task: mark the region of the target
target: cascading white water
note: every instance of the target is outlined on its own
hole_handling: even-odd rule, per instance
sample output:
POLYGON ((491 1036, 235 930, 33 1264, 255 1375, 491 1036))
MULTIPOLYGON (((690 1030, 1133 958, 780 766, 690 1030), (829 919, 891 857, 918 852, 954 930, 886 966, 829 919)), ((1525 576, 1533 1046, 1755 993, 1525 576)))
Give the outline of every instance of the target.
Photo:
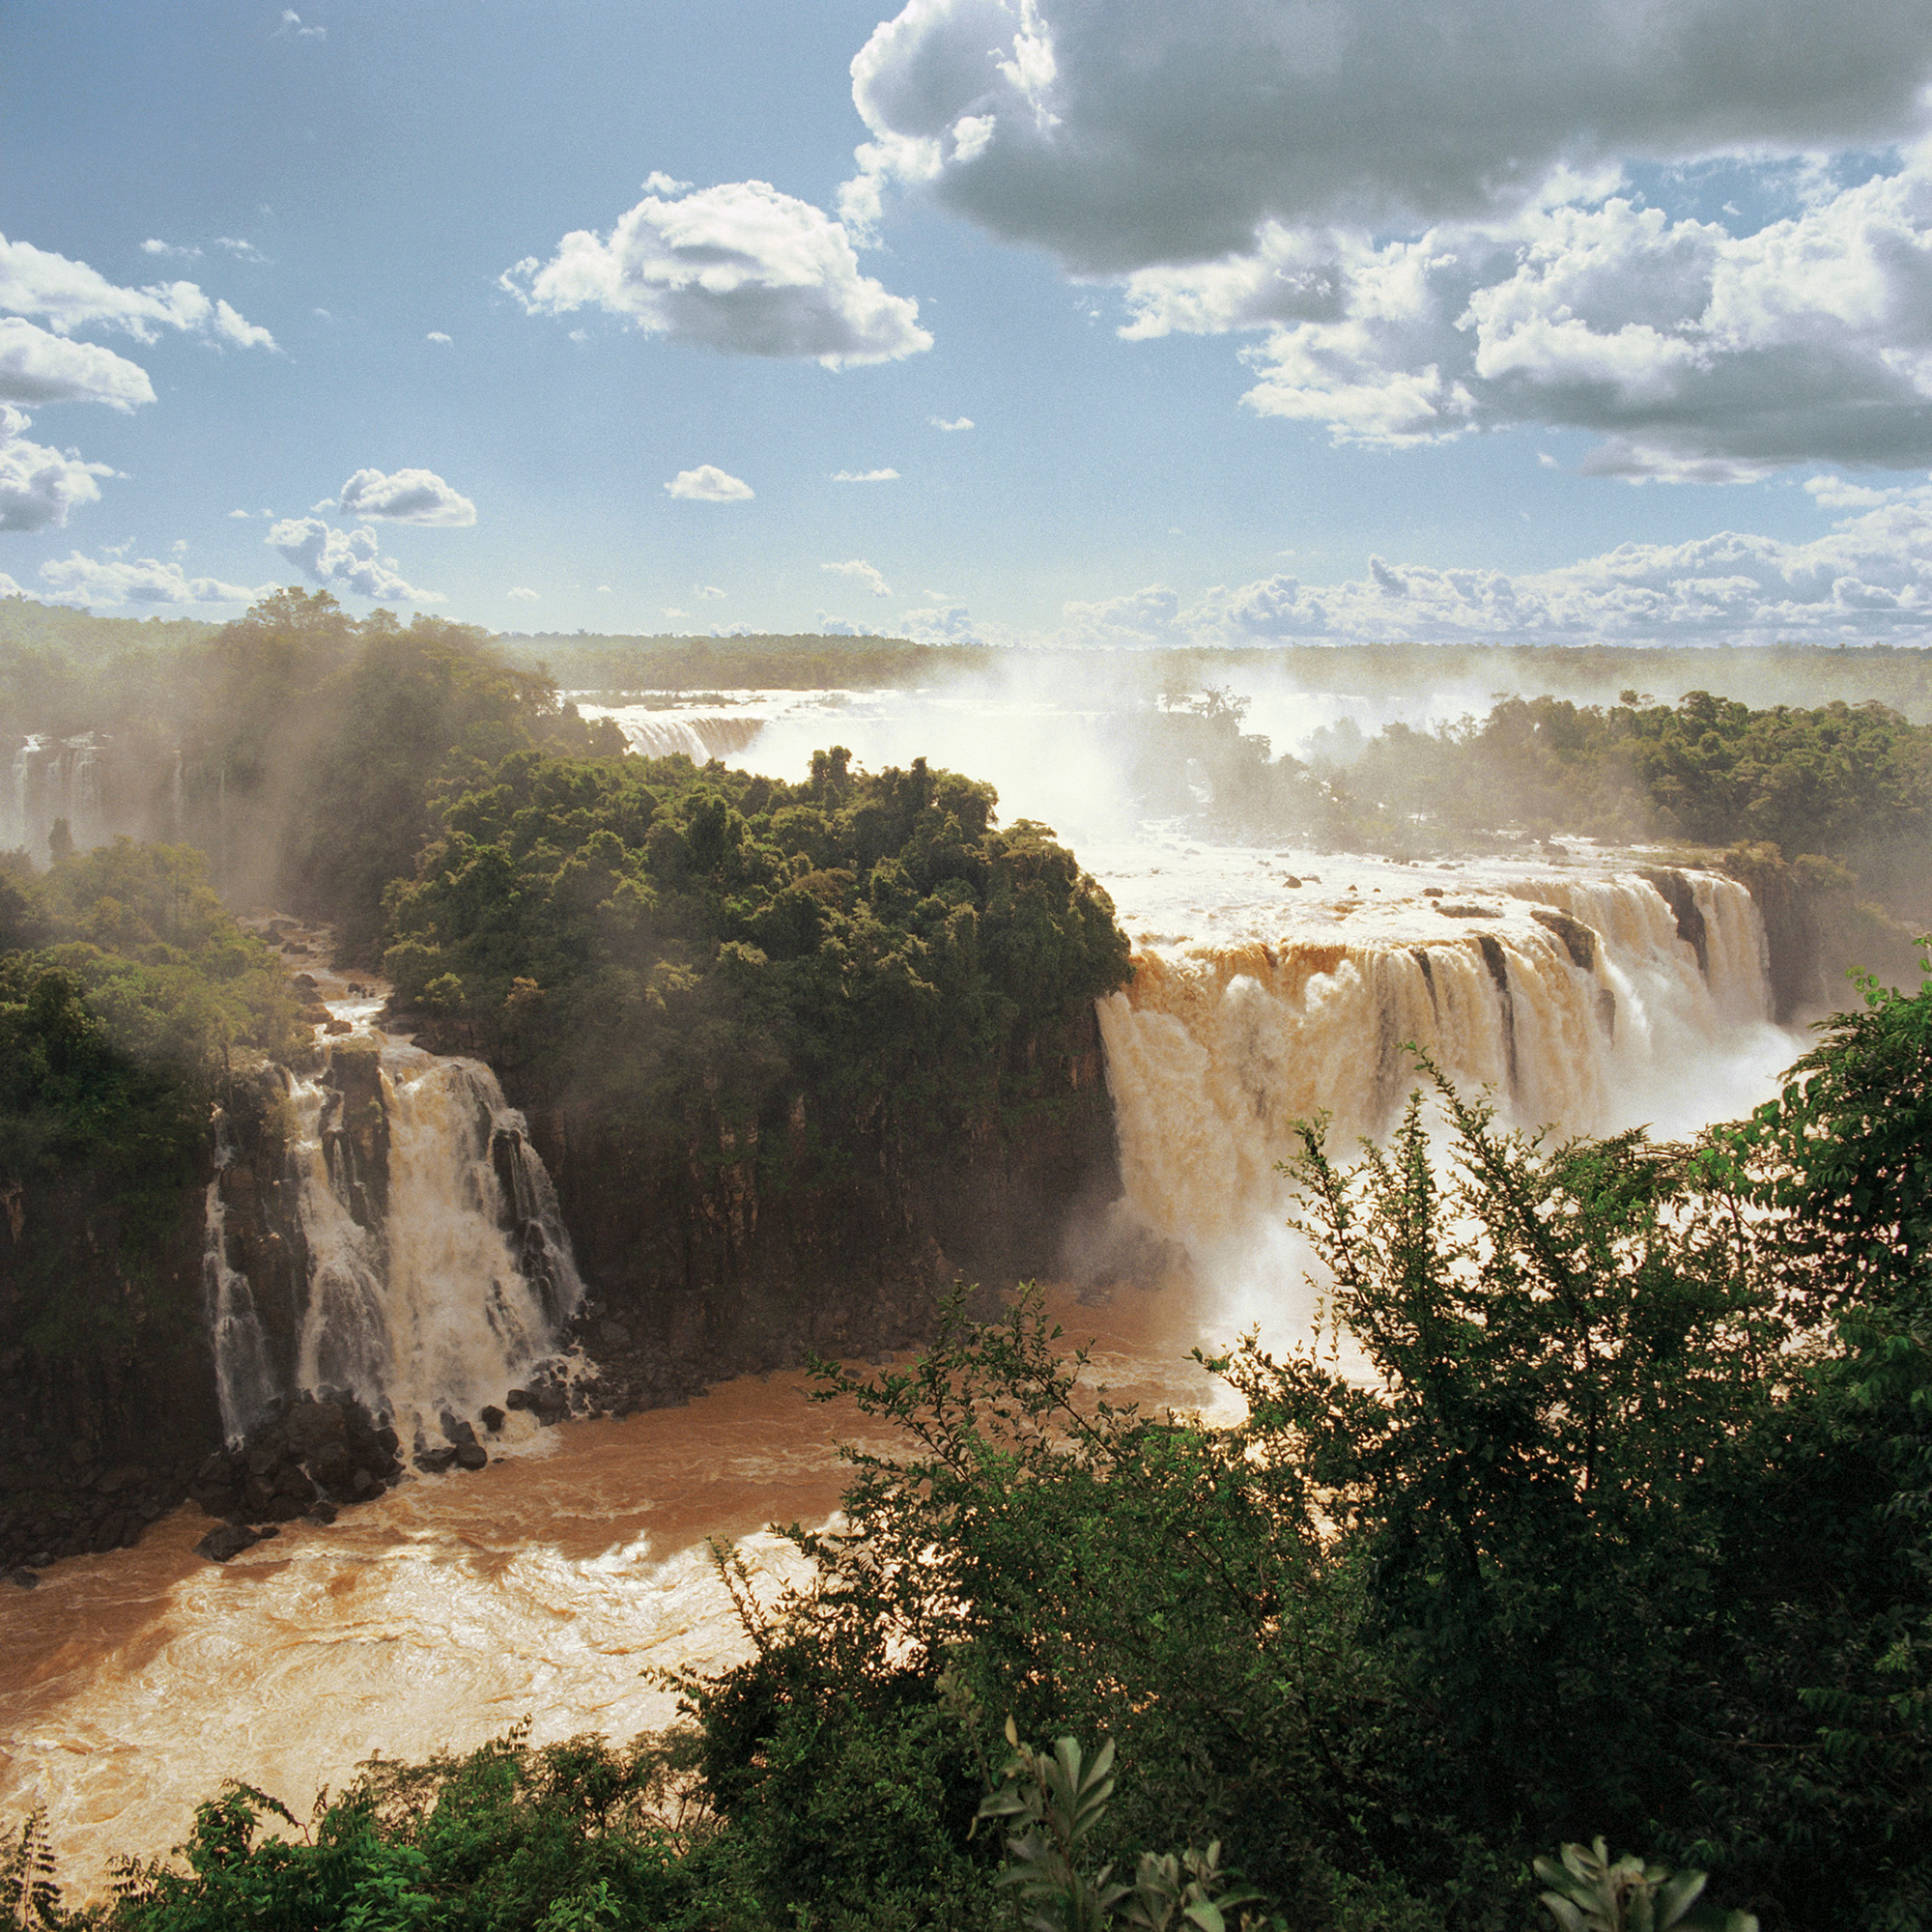
POLYGON ((1302 915, 1277 944, 1249 939, 1138 954, 1133 984, 1099 1004, 1129 1215, 1216 1271, 1208 1256, 1245 1251, 1287 1216, 1290 1191, 1275 1165, 1301 1151, 1293 1122, 1329 1113, 1336 1149, 1384 1128, 1417 1081, 1410 1041, 1470 1095, 1490 1088, 1506 1119, 1523 1126, 1597 1132, 1647 1122, 1668 1132, 1723 1115, 1733 1083, 1741 1108, 1756 1096, 1746 1083, 1789 1059, 1790 1040, 1772 1028, 1763 926, 1745 888, 1716 875, 1680 874, 1703 923, 1704 966, 1660 889, 1639 876, 1518 878, 1478 892, 1480 906, 1417 897, 1401 906, 1338 906, 1325 927, 1302 915))
MULTIPOLYGON (((493 1074, 482 1064, 384 1044, 372 1080, 338 1081, 333 1068, 294 1081, 290 1092, 298 1125, 290 1155, 298 1184, 298 1218, 307 1260, 307 1286, 296 1353, 298 1385, 348 1389, 375 1412, 432 1428, 444 1410, 468 1416, 502 1396, 535 1361, 552 1351, 558 1326, 576 1307, 582 1291, 551 1184, 520 1113, 508 1106, 493 1074)), ((223 1385, 247 1378, 241 1357, 221 1367, 223 1385)), ((245 1349, 245 1328, 236 1328, 234 1342, 245 1349)))
POLYGON ((654 758, 683 753, 700 766, 713 758, 747 750, 764 729, 764 718, 675 715, 627 708, 615 714, 633 753, 654 758))
POLYGON ((215 1362, 217 1389, 224 1437, 238 1442, 266 1412, 276 1390, 267 1336, 247 1275, 232 1265, 228 1252, 226 1208, 219 1176, 233 1163, 234 1150, 225 1116, 217 1109, 215 1120, 215 1179, 208 1185, 205 1209, 204 1278, 207 1319, 215 1362))

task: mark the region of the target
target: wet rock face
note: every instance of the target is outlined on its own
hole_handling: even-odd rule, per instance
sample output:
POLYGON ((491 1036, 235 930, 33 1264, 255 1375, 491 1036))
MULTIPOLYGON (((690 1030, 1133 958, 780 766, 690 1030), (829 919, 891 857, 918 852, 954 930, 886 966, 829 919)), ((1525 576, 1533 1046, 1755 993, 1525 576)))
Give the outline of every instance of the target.
POLYGON ((497 1068, 553 1179, 588 1295, 569 1330, 597 1371, 571 1383, 534 1374, 507 1401, 546 1420, 586 1408, 618 1413, 682 1402, 715 1378, 797 1364, 810 1350, 843 1357, 909 1347, 928 1334, 940 1298, 960 1277, 998 1292, 1026 1277, 1060 1273, 1068 1226, 1120 1195, 1118 1152, 1096 1018, 1089 1008, 1065 1026, 1015 1040, 1000 1111, 937 1131, 876 1105, 863 1117, 819 1121, 802 1095, 775 1105, 771 1118, 675 1152, 640 1145, 573 1096, 548 1091, 542 1066, 497 1068))
POLYGON ((223 1520, 223 1532, 211 1532, 197 1548, 212 1560, 225 1561, 282 1523, 298 1520, 331 1522, 340 1507, 373 1499, 403 1478, 399 1436, 353 1397, 341 1391, 325 1391, 280 1405, 242 1444, 211 1453, 196 1470, 188 1494, 205 1513, 223 1520))
POLYGON ((201 1269, 203 1205, 209 1171, 188 1174, 159 1236, 144 1230, 140 1262, 130 1260, 126 1205, 111 1186, 85 1172, 8 1188, 0 1220, 0 1573, 38 1570, 63 1557, 103 1552, 137 1542, 150 1522, 180 1501, 200 1459, 220 1439, 219 1411, 202 1315, 201 1269))
POLYGON ((1679 938, 1689 944, 1695 955, 1700 972, 1709 977, 1708 934, 1703 914, 1695 902, 1694 891, 1689 878, 1679 870, 1640 869, 1637 875, 1654 888, 1664 899, 1673 914, 1679 938))

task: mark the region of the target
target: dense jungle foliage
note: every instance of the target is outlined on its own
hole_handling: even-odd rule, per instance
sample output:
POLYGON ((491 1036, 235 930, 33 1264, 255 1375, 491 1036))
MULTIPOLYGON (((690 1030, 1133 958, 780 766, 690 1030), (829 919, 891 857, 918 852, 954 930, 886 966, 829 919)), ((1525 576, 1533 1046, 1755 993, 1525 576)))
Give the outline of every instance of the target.
POLYGON ((37 877, 16 856, 0 865, 0 1167, 14 1205, 30 1189, 39 1236, 37 1286, 29 1305, 0 1309, 0 1334, 53 1354, 83 1348, 99 1328, 127 1319, 128 1310, 83 1299, 84 1266, 71 1264, 70 1253, 107 1238, 137 1272, 172 1232, 185 1192, 204 1178, 211 1106, 233 1051, 288 1058, 306 1032, 279 958, 261 939, 238 926, 209 885, 202 853, 122 842, 66 859, 37 877), (79 1185, 65 1216, 49 1210, 49 1193, 79 1185))
POLYGON ((1125 980, 1128 950, 1106 896, 1040 826, 995 827, 992 787, 924 766, 862 774, 834 747, 797 786, 679 757, 574 759, 516 752, 473 789, 449 788, 439 808, 442 838, 426 851, 414 880, 391 888, 385 966, 402 1003, 424 1007, 539 1091, 596 1101, 642 1145, 716 1143, 716 1121, 738 1136, 765 1129, 763 1158, 853 1159, 852 1127, 869 1122, 913 1139, 992 1112, 1011 1055, 1125 980))
MULTIPOLYGON (((593 1738, 536 1750, 522 1737, 415 1769, 379 1763, 306 1827, 261 1793, 236 1786, 205 1805, 181 1863, 128 1866, 120 1901, 86 1921, 160 1932, 235 1927, 997 1927, 1220 1926, 1246 1917, 1301 1932, 1510 1932, 1548 1920, 1606 1928, 1747 1921, 1681 1914, 1695 1887, 1771 1931, 1932 1926, 1932 981, 1835 1018, 1776 1102, 1686 1147, 1628 1135, 1551 1146, 1511 1134, 1437 1080, 1386 1147, 1343 1165, 1311 1122, 1296 1171, 1304 1228, 1333 1275, 1330 1305, 1377 1374, 1345 1378, 1320 1344, 1277 1359, 1251 1343, 1206 1366, 1247 1397, 1246 1421, 1227 1430, 1110 1401, 1028 1296, 992 1327, 954 1318, 922 1360, 878 1374, 823 1366, 823 1395, 898 1432, 898 1452, 859 1454, 837 1533, 791 1532, 818 1565, 802 1593, 764 1605, 723 1551, 753 1642, 742 1665, 682 1680, 684 1725, 620 1747, 593 1738), (1051 1756, 1007 1741, 1060 1736, 1051 1756)), ((21 1923, 64 1923, 43 1828, 29 1821, 4 1871, 21 1923)))

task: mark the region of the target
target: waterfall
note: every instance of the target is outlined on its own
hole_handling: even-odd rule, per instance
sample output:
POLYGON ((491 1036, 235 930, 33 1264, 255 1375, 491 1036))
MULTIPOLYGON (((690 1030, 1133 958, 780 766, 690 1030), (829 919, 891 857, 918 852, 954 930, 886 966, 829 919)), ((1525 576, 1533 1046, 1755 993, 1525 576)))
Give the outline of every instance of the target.
POLYGON ((698 764, 748 749, 762 731, 765 721, 759 718, 626 712, 619 722, 633 752, 647 758, 684 754, 698 764))
POLYGON ((226 1116, 217 1108, 214 1122, 216 1178, 208 1184, 205 1211, 204 1280, 207 1318, 215 1361, 218 1397, 224 1436, 231 1442, 240 1441, 268 1409, 275 1392, 269 1342, 246 1273, 233 1265, 229 1252, 227 1213, 219 1177, 234 1163, 235 1151, 226 1116))
MULTIPOLYGON (((554 1193, 521 1114, 507 1104, 492 1071, 480 1063, 361 1039, 334 1044, 321 1071, 292 1079, 287 1094, 295 1127, 287 1146, 294 1217, 305 1268, 292 1349, 296 1387, 346 1389, 407 1436, 412 1426, 433 1432, 443 1413, 469 1416, 502 1397, 554 1344, 582 1292, 554 1193)), ((223 1209, 210 1197, 211 1305, 226 1424, 232 1385, 239 1414, 268 1355, 240 1313, 248 1290, 231 1285, 218 1225, 223 1209)))
POLYGON ((1267 945, 1257 941, 1139 953, 1133 982, 1099 1004, 1128 1210, 1138 1225, 1199 1255, 1286 1217, 1290 1193, 1275 1165, 1301 1151, 1293 1122, 1328 1112, 1335 1151, 1348 1155, 1354 1136, 1384 1132, 1418 1079, 1405 1042, 1414 1042, 1471 1098, 1486 1087, 1511 1123, 1582 1133, 1648 1122, 1668 1133, 1743 1110, 1762 1095, 1750 1085, 1789 1061, 1792 1042, 1772 1027, 1767 951, 1759 914, 1743 886, 1717 875, 1679 873, 1518 880, 1484 892, 1482 907, 1416 902, 1397 933, 1350 939, 1346 918, 1267 945))

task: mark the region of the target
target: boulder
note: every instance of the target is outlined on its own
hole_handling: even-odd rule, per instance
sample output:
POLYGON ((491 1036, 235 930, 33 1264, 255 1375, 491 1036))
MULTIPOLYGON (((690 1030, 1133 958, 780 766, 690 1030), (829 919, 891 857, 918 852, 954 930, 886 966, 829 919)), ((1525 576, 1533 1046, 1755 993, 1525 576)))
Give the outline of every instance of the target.
POLYGON ((417 1452, 412 1459, 416 1468, 426 1473, 444 1473, 456 1463, 459 1452, 455 1447, 431 1448, 426 1448, 417 1452))
POLYGON ((24 1590, 31 1590, 38 1587, 40 1579, 33 1570, 23 1565, 17 1565, 0 1574, 5 1580, 24 1590))
POLYGON ((467 1470, 474 1470, 484 1468, 490 1460, 486 1451, 473 1439, 459 1446, 454 1452, 457 1464, 467 1470))
POLYGON ((262 1539, 252 1530, 242 1525, 224 1522, 206 1534, 195 1547, 196 1553, 211 1561, 226 1563, 262 1539))
POLYGON ((493 1405, 484 1406, 479 1412, 479 1417, 488 1432, 494 1435, 499 1433, 506 1419, 504 1411, 493 1405))

